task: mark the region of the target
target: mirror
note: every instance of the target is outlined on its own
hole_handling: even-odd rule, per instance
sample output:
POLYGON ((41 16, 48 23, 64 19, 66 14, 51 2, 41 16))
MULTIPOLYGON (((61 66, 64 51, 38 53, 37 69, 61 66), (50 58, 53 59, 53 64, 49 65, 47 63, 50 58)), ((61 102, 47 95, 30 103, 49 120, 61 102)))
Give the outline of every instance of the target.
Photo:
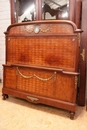
POLYGON ((30 21, 35 20, 35 7, 34 0, 15 0, 15 18, 17 22, 26 22, 30 21))
POLYGON ((42 19, 69 19, 69 0, 43 0, 42 3, 42 19))
POLYGON ((11 8, 11 24, 21 22, 37 20, 55 19, 62 20, 62 19, 65 20, 65 19, 75 22, 76 12, 76 0, 10 0, 11 8))

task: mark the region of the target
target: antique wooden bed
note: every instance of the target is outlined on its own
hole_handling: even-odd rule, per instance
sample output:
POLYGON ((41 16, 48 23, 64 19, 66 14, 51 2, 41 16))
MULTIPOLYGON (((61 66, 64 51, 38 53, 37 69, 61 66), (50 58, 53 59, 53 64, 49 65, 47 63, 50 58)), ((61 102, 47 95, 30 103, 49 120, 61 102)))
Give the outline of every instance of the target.
POLYGON ((8 98, 8 94, 9 95, 21 98, 34 103, 40 103, 64 109, 70 111, 70 118, 73 120, 76 109, 77 92, 79 75, 79 59, 80 45, 80 41, 79 36, 82 31, 78 29, 74 23, 70 21, 64 20, 53 20, 45 21, 47 20, 43 21, 38 21, 19 23, 10 25, 5 33, 6 37, 6 62, 3 66, 3 87, 2 91, 3 95, 3 99, 4 99, 8 98))

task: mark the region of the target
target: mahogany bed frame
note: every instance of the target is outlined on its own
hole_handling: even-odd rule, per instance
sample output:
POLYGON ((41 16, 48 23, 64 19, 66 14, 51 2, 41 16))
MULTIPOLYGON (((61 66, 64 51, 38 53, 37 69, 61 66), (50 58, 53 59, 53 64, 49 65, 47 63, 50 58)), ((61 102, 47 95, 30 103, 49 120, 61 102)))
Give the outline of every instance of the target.
POLYGON ((4 99, 8 98, 8 94, 9 95, 21 98, 34 103, 40 103, 64 109, 70 111, 70 118, 73 120, 76 109, 77 93, 78 95, 77 88, 78 90, 79 72, 79 63, 80 47, 80 43, 79 36, 82 31, 79 28, 78 30, 76 26, 73 22, 66 20, 50 20, 48 21, 37 21, 21 23, 13 24, 8 27, 6 33, 5 31, 6 39, 6 62, 3 66, 3 87, 2 91, 3 95, 3 99, 4 99))

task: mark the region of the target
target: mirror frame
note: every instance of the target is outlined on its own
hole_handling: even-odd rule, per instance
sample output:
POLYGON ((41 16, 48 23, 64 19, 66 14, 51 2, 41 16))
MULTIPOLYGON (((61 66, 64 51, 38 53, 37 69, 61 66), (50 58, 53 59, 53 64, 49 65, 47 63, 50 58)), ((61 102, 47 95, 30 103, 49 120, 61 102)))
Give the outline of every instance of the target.
MULTIPOLYGON (((76 8, 75 10, 76 0, 69 0, 69 20, 75 22, 75 16, 76 18, 75 14, 76 8)), ((37 20, 42 20, 42 0, 33 0, 35 1, 36 9, 36 20, 39 21, 37 20), (38 9, 38 7, 39 7, 39 8, 38 9)), ((10 5, 11 19, 11 24, 17 23, 15 19, 15 12, 14 14, 15 10, 14 0, 10 0, 10 5)))

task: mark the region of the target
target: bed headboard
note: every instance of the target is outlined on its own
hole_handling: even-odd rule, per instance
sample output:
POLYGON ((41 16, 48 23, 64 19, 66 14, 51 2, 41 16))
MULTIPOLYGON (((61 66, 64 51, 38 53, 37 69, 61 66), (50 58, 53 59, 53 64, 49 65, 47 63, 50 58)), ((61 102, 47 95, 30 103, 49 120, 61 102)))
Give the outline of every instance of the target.
POLYGON ((45 21, 47 20, 43 21, 35 21, 31 22, 21 23, 10 25, 5 33, 6 35, 6 63, 11 64, 17 63, 18 64, 36 66, 41 66, 58 68, 63 69, 69 71, 73 71, 77 70, 76 62, 77 64, 79 61, 79 50, 80 42, 79 44, 80 38, 79 40, 79 35, 81 32, 81 30, 78 30, 76 26, 73 22, 65 20, 53 20, 45 21))

